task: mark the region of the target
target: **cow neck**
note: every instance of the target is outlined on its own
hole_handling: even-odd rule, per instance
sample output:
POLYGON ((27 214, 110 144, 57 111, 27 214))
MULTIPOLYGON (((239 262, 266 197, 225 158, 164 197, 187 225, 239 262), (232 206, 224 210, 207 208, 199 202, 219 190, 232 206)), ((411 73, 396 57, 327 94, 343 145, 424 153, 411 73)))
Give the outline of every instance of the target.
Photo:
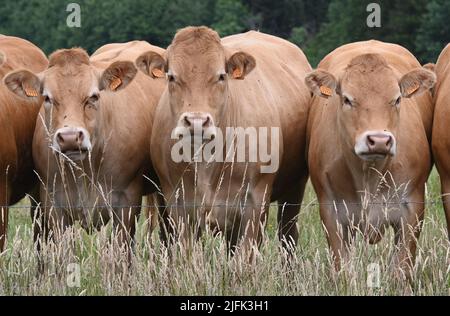
POLYGON ((390 164, 391 157, 387 157, 386 159, 374 162, 361 160, 353 151, 344 150, 345 154, 343 156, 347 169, 352 178, 352 180, 357 192, 361 192, 364 196, 364 200, 367 200, 376 195, 379 190, 380 184, 386 173, 390 164))

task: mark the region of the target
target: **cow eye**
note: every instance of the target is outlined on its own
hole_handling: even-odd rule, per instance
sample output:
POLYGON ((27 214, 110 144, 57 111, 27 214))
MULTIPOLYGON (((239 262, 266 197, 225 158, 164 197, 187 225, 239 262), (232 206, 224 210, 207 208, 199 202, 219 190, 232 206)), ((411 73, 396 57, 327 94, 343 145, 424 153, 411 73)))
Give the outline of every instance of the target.
POLYGON ((44 98, 44 102, 49 104, 53 103, 52 102, 51 98, 47 95, 45 95, 44 98))
POLYGON ((175 78, 174 75, 170 74, 168 74, 167 77, 169 82, 175 82, 175 78))
POLYGON ((96 103, 99 99, 100 95, 99 97, 99 94, 95 94, 93 95, 89 98, 89 102, 94 103, 96 103))
POLYGON ((401 97, 399 97, 395 102, 395 106, 398 107, 400 106, 401 101, 401 97))
POLYGON ((343 102, 343 104, 348 106, 351 107, 353 106, 353 104, 349 98, 348 97, 344 97, 343 102))
POLYGON ((219 77, 219 82, 222 82, 226 80, 226 74, 220 74, 219 77))

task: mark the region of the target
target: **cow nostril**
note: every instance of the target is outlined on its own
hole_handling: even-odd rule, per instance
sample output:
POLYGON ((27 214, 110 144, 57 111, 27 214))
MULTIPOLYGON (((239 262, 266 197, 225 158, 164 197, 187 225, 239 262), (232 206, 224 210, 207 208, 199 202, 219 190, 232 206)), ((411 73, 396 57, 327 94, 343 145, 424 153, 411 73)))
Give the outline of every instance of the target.
POLYGON ((183 120, 184 124, 186 127, 190 127, 191 126, 191 122, 188 117, 189 116, 185 116, 183 120))
POLYGON ((84 134, 81 130, 79 133, 78 131, 77 140, 77 141, 81 143, 84 139, 84 134))
POLYGON ((387 140, 386 145, 389 146, 392 144, 392 137, 389 136, 387 140))
POLYGON ((370 146, 374 146, 375 145, 375 141, 370 137, 372 136, 369 136, 367 137, 368 143, 370 146))
POLYGON ((209 118, 211 117, 207 116, 203 124, 203 127, 208 127, 210 124, 211 119, 209 118))
POLYGON ((64 139, 60 133, 57 134, 57 140, 59 144, 64 143, 64 139))

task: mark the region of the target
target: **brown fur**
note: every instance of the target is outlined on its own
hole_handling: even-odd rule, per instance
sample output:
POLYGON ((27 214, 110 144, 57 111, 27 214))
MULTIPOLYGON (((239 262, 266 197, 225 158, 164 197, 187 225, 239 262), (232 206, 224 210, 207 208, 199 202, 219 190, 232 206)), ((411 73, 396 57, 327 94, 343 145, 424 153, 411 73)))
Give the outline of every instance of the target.
MULTIPOLYGON (((27 101, 15 95, 7 89, 2 79, 0 86, 0 125, 2 129, 0 136, 0 253, 5 249, 6 229, 8 221, 8 208, 3 206, 14 204, 20 201, 27 193, 31 193, 37 182, 33 169, 31 146, 36 119, 39 109, 41 98, 37 98, 27 101)), ((0 45, 4 63, 0 67, 0 78, 4 78, 8 72, 24 68, 37 72, 43 71, 47 66, 47 59, 41 50, 31 43, 19 38, 7 36, 0 36, 0 45)))
POLYGON ((426 63, 428 64, 424 64, 423 67, 424 68, 429 70, 433 72, 435 72, 436 65, 433 63, 426 63))
POLYGON ((306 82, 316 95, 312 101, 308 125, 308 157, 311 179, 319 200, 321 217, 325 227, 328 241, 338 268, 348 255, 348 248, 356 232, 355 225, 371 243, 379 242, 389 224, 396 230, 398 251, 395 256, 396 263, 408 273, 414 260, 416 247, 415 240, 419 235, 424 212, 423 206, 425 186, 431 167, 431 159, 429 143, 431 132, 432 104, 429 92, 419 95, 435 83, 435 76, 427 70, 423 69, 415 58, 401 46, 374 41, 347 44, 332 52, 321 61, 318 70, 307 76, 306 82), (356 139, 365 132, 370 130, 391 132, 397 140, 397 154, 377 161, 365 161, 355 154, 356 139), (317 90, 317 82, 335 82, 334 96, 325 100, 317 90), (387 198, 396 205, 397 210, 383 216, 382 198, 387 198), (407 183, 407 189, 400 192, 401 200, 393 194, 391 189, 407 183), (343 103, 348 95, 354 98, 352 107, 343 103), (416 83, 419 87, 412 95, 405 93, 416 83), (395 103, 401 92, 404 96, 398 109, 395 103), (386 185, 380 186, 380 174, 385 175, 386 185), (360 202, 365 198, 371 203, 366 209, 360 202), (415 201, 411 204, 401 204, 400 201, 415 201), (409 224, 414 230, 404 228, 409 224))
POLYGON ((70 64, 79 65, 83 64, 90 65, 89 56, 84 49, 78 48, 73 48, 71 49, 61 49, 56 51, 50 55, 49 60, 49 68, 55 66, 64 67, 70 64))
MULTIPOLYGON (((299 208, 290 206, 282 207, 283 202, 294 204, 301 201, 307 174, 304 152, 306 120, 310 95, 303 82, 304 76, 311 68, 306 58, 299 48, 281 39, 258 32, 250 32, 219 39, 217 33, 204 27, 190 27, 179 31, 165 55, 156 59, 165 58, 167 69, 176 76, 177 84, 169 83, 162 96, 156 113, 150 152, 168 204, 182 203, 189 206, 178 208, 173 206, 162 214, 167 225, 169 213, 177 225, 190 219, 192 226, 204 230, 206 223, 214 230, 219 230, 223 232, 232 248, 242 241, 245 247, 260 240, 261 234, 259 223, 265 222, 268 202, 272 200, 280 200, 280 238, 290 244, 297 241, 296 221, 299 208), (260 174, 260 163, 236 163, 232 166, 226 163, 199 164, 196 168, 184 163, 175 164, 170 157, 171 146, 175 143, 169 138, 183 111, 208 112, 224 133, 226 127, 280 127, 280 168, 276 174, 260 174), (245 194, 242 190, 247 184, 251 198, 245 201, 246 206, 240 211, 236 207, 237 200, 243 202, 245 194), (203 201, 207 208, 200 214, 190 205, 203 201), (218 73, 229 73, 225 83, 217 84, 218 73), (242 76, 236 81, 232 74, 237 66, 242 76), (175 196, 182 185, 183 196, 176 201, 175 196), (232 206, 228 209, 223 207, 229 199, 232 206), (266 201, 266 207, 261 206, 266 201)), ((140 67, 146 74, 152 71, 148 68, 156 58, 151 52, 142 57, 146 62, 140 67)), ((183 238, 187 238, 190 230, 184 230, 183 238)), ((170 224, 164 227, 170 232, 170 224)))
POLYGON ((386 60, 382 55, 371 53, 367 54, 362 54, 357 56, 351 60, 349 64, 346 68, 347 71, 356 70, 362 72, 362 73, 373 72, 381 68, 387 68, 389 67, 386 60))
POLYGON ((437 62, 435 70, 437 75, 437 84, 434 90, 435 111, 434 114, 432 146, 435 162, 440 176, 442 199, 446 216, 449 239, 450 237, 450 135, 449 131, 450 121, 450 108, 449 104, 450 98, 450 45, 447 45, 441 53, 437 62))
POLYGON ((0 51, 0 66, 2 66, 6 61, 6 57, 3 52, 0 51))
MULTIPOLYGON (((78 220, 86 230, 98 229, 110 219, 109 202, 113 208, 113 223, 119 234, 119 241, 129 246, 135 232, 134 221, 139 213, 142 196, 155 190, 153 184, 144 179, 144 174, 157 183, 147 150, 150 146, 150 141, 154 111, 163 87, 163 81, 149 78, 137 72, 134 62, 135 58, 146 50, 152 49, 161 53, 165 51, 144 41, 119 44, 110 44, 99 49, 91 58, 87 58, 87 53, 80 48, 59 50, 50 56, 50 67, 39 76, 43 92, 50 95, 53 103, 42 106, 34 135, 33 153, 36 169, 42 180, 40 191, 43 212, 41 216, 44 223, 43 227, 47 226, 58 236, 60 231, 78 220), (67 164, 51 148, 57 130, 65 127, 82 128, 88 133, 92 148, 90 155, 75 163, 80 167, 72 175, 67 164), (92 214, 84 210, 96 206, 92 214), (136 206, 132 210, 121 206, 136 206), (94 96, 94 101, 89 101, 94 96)), ((36 233, 47 235, 48 231, 36 233)))
POLYGON ((218 34, 214 31, 209 28, 205 27, 187 27, 178 31, 175 36, 172 42, 171 47, 178 47, 182 46, 186 49, 185 54, 197 53, 203 53, 207 51, 221 46, 220 38, 218 34))

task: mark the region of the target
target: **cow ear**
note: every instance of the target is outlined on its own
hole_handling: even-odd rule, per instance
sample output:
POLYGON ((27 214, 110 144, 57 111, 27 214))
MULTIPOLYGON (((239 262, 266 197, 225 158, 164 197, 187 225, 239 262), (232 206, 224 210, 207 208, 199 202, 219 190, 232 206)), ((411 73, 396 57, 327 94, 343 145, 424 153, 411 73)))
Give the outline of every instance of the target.
POLYGON ((103 72, 100 79, 99 86, 99 90, 107 90, 115 92, 124 89, 127 85, 131 83, 137 73, 137 70, 133 63, 128 61, 117 61, 112 64, 105 70, 103 72))
POLYGON ((424 68, 419 68, 414 70, 413 70, 405 75, 401 78, 399 84, 401 92, 403 97, 409 98, 413 96, 422 94, 423 92, 432 90, 436 82, 436 77, 435 73, 431 71, 424 68))
POLYGON ((136 59, 136 64, 137 68, 147 75, 153 78, 161 78, 165 77, 165 73, 166 63, 165 59, 159 54, 150 50, 149 52, 144 53, 136 59))
POLYGON ((243 80, 256 66, 256 61, 254 57, 244 52, 237 52, 231 56, 228 60, 226 64, 227 73, 234 79, 243 80))
POLYGON ((10 73, 6 75, 4 79, 4 83, 8 89, 17 95, 26 99, 34 99, 40 97, 42 88, 41 80, 37 75, 27 70, 18 70, 10 73))
POLYGON ((337 80, 332 74, 327 72, 319 69, 308 74, 305 78, 305 83, 310 90, 316 95, 321 97, 328 98, 334 96, 337 92, 336 88, 337 86, 337 80))

